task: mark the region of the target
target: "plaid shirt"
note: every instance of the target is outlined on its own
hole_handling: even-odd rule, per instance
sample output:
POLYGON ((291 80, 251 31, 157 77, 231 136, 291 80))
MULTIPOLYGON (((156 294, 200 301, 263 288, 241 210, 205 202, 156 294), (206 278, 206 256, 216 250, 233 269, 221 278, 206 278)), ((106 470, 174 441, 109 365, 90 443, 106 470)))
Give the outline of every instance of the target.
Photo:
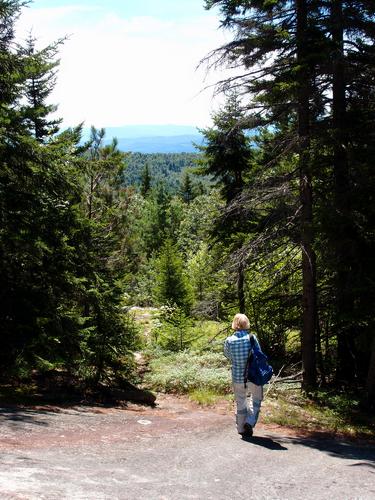
MULTIPOLYGON (((244 372, 250 348, 250 343, 249 332, 246 330, 239 330, 227 338, 224 343, 224 354, 232 363, 232 381, 235 383, 240 383, 244 381, 244 372)), ((254 334, 251 334, 254 338, 256 346, 260 349, 259 343, 254 334)))

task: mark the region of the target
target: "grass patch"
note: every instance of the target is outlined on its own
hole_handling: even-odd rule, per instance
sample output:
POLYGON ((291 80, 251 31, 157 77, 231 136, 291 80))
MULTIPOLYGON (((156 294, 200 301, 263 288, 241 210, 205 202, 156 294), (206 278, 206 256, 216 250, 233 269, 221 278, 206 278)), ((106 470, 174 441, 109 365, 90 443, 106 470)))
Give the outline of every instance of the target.
POLYGON ((262 423, 272 423, 288 427, 311 432, 323 432, 353 438, 375 439, 375 416, 369 414, 362 408, 357 394, 337 393, 330 391, 320 391, 310 397, 304 396, 299 387, 289 388, 281 387, 271 392, 264 404, 262 412, 262 423))
POLYGON ((196 390, 205 390, 222 395, 231 391, 231 384, 229 366, 222 354, 216 353, 207 353, 203 354, 187 351, 182 351, 184 352, 161 354, 157 357, 150 360, 149 368, 150 370, 145 376, 143 382, 144 386, 150 389, 157 391, 184 394, 189 394, 196 390))
POLYGON ((213 391, 206 389, 202 388, 204 389, 196 389, 190 392, 189 395, 189 399, 203 406, 208 406, 216 404, 219 400, 222 400, 223 396, 222 394, 219 394, 213 391))

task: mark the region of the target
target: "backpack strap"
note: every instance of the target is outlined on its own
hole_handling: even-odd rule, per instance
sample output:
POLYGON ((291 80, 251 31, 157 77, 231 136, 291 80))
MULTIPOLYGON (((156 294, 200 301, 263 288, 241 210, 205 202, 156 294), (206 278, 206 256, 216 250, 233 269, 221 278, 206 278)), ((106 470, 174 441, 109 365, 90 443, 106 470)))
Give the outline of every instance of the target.
POLYGON ((245 389, 247 387, 248 375, 248 369, 250 365, 253 355, 253 350, 255 346, 255 342, 252 334, 249 334, 250 346, 250 347, 246 363, 243 375, 244 379, 244 385, 245 389))
POLYGON ((249 337, 252 350, 253 349, 255 348, 255 344, 254 335, 250 334, 249 333, 249 337))

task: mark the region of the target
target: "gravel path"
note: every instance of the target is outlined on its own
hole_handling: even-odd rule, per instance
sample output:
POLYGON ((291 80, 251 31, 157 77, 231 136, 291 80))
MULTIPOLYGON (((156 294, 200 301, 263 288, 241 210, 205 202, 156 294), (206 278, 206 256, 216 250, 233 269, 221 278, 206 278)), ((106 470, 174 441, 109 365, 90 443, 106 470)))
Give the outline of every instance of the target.
POLYGON ((109 409, 89 407, 61 408, 4 408, 0 410, 0 499, 99 499, 158 499, 162 500, 201 499, 341 499, 375 499, 375 447, 334 440, 301 437, 281 429, 260 427, 254 437, 247 441, 241 440, 234 430, 231 408, 224 406, 203 410, 184 399, 164 396, 158 399, 159 405, 155 409, 132 405, 125 409, 109 409))

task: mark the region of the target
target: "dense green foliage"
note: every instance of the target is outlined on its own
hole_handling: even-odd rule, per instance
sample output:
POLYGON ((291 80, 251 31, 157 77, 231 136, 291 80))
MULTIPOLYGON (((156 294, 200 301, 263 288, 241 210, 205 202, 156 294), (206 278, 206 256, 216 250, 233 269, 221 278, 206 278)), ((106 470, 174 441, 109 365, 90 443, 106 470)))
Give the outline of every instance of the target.
POLYGON ((0 120, 0 204, 1 208, 0 263, 1 298, 0 313, 2 345, 0 359, 1 375, 24 374, 35 368, 42 370, 57 368, 80 374, 82 379, 96 384, 106 379, 129 374, 129 350, 134 344, 132 332, 121 312, 122 293, 118 276, 122 227, 120 207, 123 199, 119 177, 124 167, 123 156, 114 145, 103 147, 101 143, 104 133, 93 130, 92 139, 84 146, 80 146, 80 128, 55 135, 58 120, 48 120, 48 115, 54 108, 45 103, 54 85, 56 44, 37 52, 31 39, 25 48, 15 46, 13 30, 22 2, 1 2, 0 59, 1 71, 0 94, 1 107, 0 120))
POLYGON ((183 170, 187 168, 195 167, 200 154, 190 153, 134 153, 128 153, 127 167, 123 174, 123 182, 125 186, 138 186, 142 184, 146 167, 147 167, 151 186, 154 186, 161 182, 165 182, 167 186, 168 190, 176 190, 180 182, 180 175, 183 170))
MULTIPOLYGON (((23 48, 14 44, 14 24, 23 3, 15 0, 0 3, 0 209, 1 348, 0 363, 3 374, 60 368, 94 384, 114 382, 129 376, 137 337, 124 310, 130 305, 162 307, 162 314, 150 340, 159 347, 175 352, 194 347, 193 321, 202 318, 227 322, 238 309, 246 313, 276 369, 302 364, 304 387, 331 384, 367 389, 367 403, 375 403, 375 326, 372 312, 375 296, 373 173, 375 100, 374 64, 375 8, 372 1, 274 0, 270 1, 208 0, 206 7, 219 6, 223 27, 230 29, 234 39, 208 56, 209 64, 237 67, 236 76, 222 81, 217 88, 227 93, 224 105, 213 117, 213 126, 202 131, 205 141, 196 154, 145 154, 120 152, 116 139, 106 146, 105 131, 92 128, 89 140, 82 145, 81 128, 58 132, 59 121, 48 116, 56 107, 46 104, 56 80, 57 51, 61 41, 39 51, 31 37, 23 48)), ((199 372, 185 368, 189 390, 199 387, 199 372)), ((171 355, 172 363, 183 361, 184 353, 171 355)), ((217 384, 228 384, 224 376, 217 384)), ((223 329, 219 342, 228 333, 223 329)))
POLYGON ((275 309, 283 313, 286 329, 295 323, 296 298, 301 298, 302 314, 300 318, 302 356, 305 386, 315 386, 318 367, 320 383, 335 379, 337 383, 364 385, 366 378, 369 400, 374 402, 374 321, 368 314, 368 305, 374 301, 373 229, 372 207, 367 204, 368 190, 375 180, 372 171, 374 139, 371 134, 362 134, 373 117, 374 80, 368 76, 368 67, 374 66, 374 3, 368 1, 348 2, 341 0, 324 1, 302 0, 249 1, 211 0, 206 2, 207 9, 217 5, 221 12, 223 26, 232 30, 233 40, 210 55, 211 64, 222 64, 243 69, 242 73, 220 83, 221 90, 235 89, 241 94, 248 123, 264 125, 266 132, 259 139, 258 171, 248 184, 248 196, 233 202, 231 212, 244 213, 258 223, 242 249, 242 261, 252 276, 261 261, 265 260, 263 269, 271 281, 263 296, 263 303, 271 300, 275 309), (368 99, 368 108, 362 107, 363 99, 368 99))
POLYGON ((166 239, 160 251, 159 256, 156 261, 156 271, 155 296, 159 304, 174 304, 189 311, 189 290, 187 278, 184 273, 183 262, 177 248, 170 239, 166 239))

